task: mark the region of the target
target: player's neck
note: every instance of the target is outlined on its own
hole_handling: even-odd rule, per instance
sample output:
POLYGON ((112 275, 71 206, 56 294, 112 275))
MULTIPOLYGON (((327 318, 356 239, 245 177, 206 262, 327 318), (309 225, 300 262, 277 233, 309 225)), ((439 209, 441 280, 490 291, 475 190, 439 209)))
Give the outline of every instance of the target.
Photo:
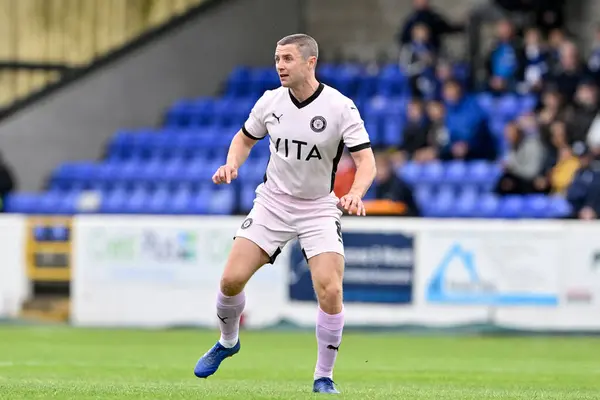
POLYGON ((312 96, 317 90, 320 84, 314 77, 304 82, 296 87, 290 89, 293 95, 299 102, 303 102, 312 96))

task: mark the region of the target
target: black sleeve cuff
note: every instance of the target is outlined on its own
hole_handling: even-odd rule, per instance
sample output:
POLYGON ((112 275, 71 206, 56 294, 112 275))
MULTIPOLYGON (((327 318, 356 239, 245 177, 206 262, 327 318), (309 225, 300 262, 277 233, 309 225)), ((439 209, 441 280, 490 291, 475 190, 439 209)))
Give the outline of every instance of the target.
POLYGON ((245 126, 242 126, 241 130, 246 136, 254 140, 258 140, 256 141, 263 139, 264 137, 261 138, 253 136, 253 135, 249 133, 245 126))
POLYGON ((348 148, 349 152, 355 152, 366 149, 371 147, 371 143, 369 142, 367 142, 356 146, 350 147, 348 148))

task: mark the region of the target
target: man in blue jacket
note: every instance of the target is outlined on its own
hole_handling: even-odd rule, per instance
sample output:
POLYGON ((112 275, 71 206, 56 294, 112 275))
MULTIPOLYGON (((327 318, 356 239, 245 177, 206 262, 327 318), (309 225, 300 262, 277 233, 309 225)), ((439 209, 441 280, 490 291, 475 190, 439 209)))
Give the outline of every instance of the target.
POLYGON ((446 110, 445 124, 448 131, 448 138, 438 138, 440 146, 440 158, 447 160, 450 159, 459 159, 488 158, 489 149, 486 143, 485 120, 485 115, 474 97, 462 93, 462 89, 459 83, 455 80, 450 80, 444 85, 443 92, 443 100, 446 110))

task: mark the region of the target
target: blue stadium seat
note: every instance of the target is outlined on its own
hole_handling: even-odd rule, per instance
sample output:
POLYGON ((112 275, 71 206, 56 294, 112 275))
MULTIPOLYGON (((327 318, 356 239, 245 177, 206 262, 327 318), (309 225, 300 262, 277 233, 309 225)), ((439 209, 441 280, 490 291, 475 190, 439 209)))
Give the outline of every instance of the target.
POLYGON ((424 205, 423 209, 425 216, 441 218, 450 218, 455 216, 455 209, 456 197, 454 192, 447 188, 439 191, 437 195, 428 203, 424 205))
POLYGON ((498 218, 498 210, 500 206, 500 200, 498 196, 492 193, 487 193, 482 195, 479 199, 473 214, 473 217, 478 218, 498 218))
POLYGON ((6 196, 4 207, 6 212, 15 213, 23 213, 27 214, 35 212, 36 206, 38 200, 39 194, 31 193, 11 193, 6 196))
POLYGON ((249 89, 251 78, 251 68, 244 66, 239 66, 232 71, 229 76, 227 81, 227 85, 226 94, 230 96, 237 97, 248 96, 246 95, 250 94, 249 89))
POLYGON ((469 183, 468 179, 468 169, 467 164, 463 161, 458 160, 456 161, 452 161, 445 163, 444 167, 445 171, 443 178, 445 182, 456 184, 465 183, 469 183))
MULTIPOLYGON (((126 208, 126 204, 129 198, 129 194, 126 190, 122 189, 112 191, 104 193, 101 201, 100 210, 101 213, 113 214, 124 213, 126 208)), ((140 192, 139 188, 136 193, 140 192)))
POLYGON ((523 197, 518 195, 511 195, 501 198, 499 207, 497 213, 497 217, 505 219, 511 219, 522 218, 524 215, 524 209, 525 203, 523 197))
POLYGON ((548 214, 547 214, 549 218, 566 218, 570 216, 572 212, 572 207, 566 199, 560 196, 550 196, 548 210, 548 214))
POLYGON ((407 81, 405 76, 399 68, 397 64, 391 64, 384 67, 379 75, 377 91, 378 94, 386 96, 398 96, 407 94, 407 81))
POLYGON ((171 196, 168 206, 167 212, 171 214, 190 214, 191 212, 192 192, 190 188, 186 187, 182 187, 174 192, 171 196))
POLYGON ((243 183, 240 188, 240 197, 239 201, 240 211, 246 213, 252 209, 254 200, 256 195, 255 192, 257 185, 250 183, 243 183))
POLYGON ((422 182, 426 183, 435 184, 439 184, 444 182, 444 164, 440 162, 430 162, 422 165, 421 168, 422 168, 420 177, 419 178, 422 182))
POLYGON ((392 117, 390 118, 386 118, 383 133, 383 145, 390 147, 399 147, 403 140, 403 130, 404 126, 402 118, 398 117, 392 117))
POLYGON ((523 215, 526 218, 548 218, 550 210, 550 199, 548 196, 539 194, 541 195, 534 195, 524 196, 524 200, 523 215))
POLYGON ((235 206, 235 192, 232 186, 223 186, 218 188, 213 189, 209 199, 207 212, 211 214, 222 215, 227 215, 233 213, 235 206))

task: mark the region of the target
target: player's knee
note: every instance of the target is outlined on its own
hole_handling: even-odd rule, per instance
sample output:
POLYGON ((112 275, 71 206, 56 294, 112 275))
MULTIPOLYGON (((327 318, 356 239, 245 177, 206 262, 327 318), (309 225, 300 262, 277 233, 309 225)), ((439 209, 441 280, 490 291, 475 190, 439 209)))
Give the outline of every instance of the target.
POLYGON ((333 314, 337 313, 341 311, 342 301, 342 285, 335 282, 330 282, 323 285, 317 290, 317 294, 320 306, 323 311, 327 313, 333 314))
POLYGON ((225 272, 221 278, 220 287, 222 293, 226 296, 234 296, 242 292, 247 282, 246 278, 243 275, 230 272, 225 272))

